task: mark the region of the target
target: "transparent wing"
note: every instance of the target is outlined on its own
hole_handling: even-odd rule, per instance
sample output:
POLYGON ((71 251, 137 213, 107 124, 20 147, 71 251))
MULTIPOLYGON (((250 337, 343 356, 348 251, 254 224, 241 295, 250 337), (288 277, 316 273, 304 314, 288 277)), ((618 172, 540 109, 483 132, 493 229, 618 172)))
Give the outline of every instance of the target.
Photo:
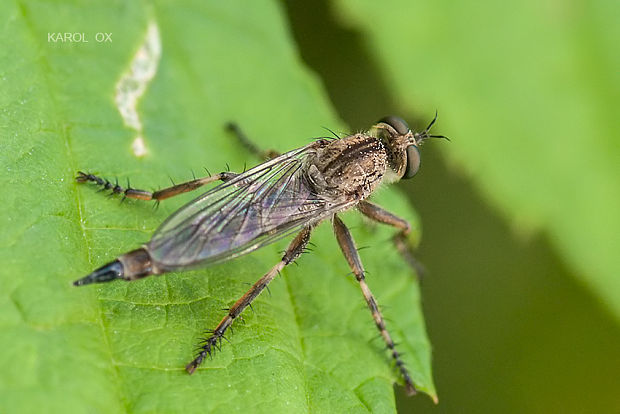
POLYGON ((311 190, 304 172, 305 161, 314 151, 314 143, 277 157, 243 173, 233 179, 210 190, 173 214, 158 228, 148 245, 149 252, 156 265, 164 270, 170 270, 191 267, 223 261, 247 253, 301 229, 347 207, 351 203, 340 200, 329 200, 316 194, 311 190))

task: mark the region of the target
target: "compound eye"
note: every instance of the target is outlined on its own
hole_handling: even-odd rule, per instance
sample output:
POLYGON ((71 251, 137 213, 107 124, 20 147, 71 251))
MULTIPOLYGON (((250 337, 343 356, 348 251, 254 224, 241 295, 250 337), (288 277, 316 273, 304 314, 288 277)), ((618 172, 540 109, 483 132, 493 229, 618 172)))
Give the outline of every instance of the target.
POLYGON ((408 125, 402 118, 395 116, 389 116, 382 118, 379 122, 385 123, 389 125, 396 130, 399 134, 404 135, 408 133, 410 129, 408 125))
POLYGON ((405 179, 411 178, 416 175, 420 167, 421 159, 420 161, 420 156, 418 148, 414 145, 409 145, 406 150, 407 156, 407 163, 406 167, 405 172, 402 178, 405 179))

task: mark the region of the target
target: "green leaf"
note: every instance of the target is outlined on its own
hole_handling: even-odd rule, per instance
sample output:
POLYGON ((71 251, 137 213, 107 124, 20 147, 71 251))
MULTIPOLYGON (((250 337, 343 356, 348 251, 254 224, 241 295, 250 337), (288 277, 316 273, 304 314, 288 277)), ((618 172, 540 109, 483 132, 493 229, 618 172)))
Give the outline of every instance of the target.
MULTIPOLYGON (((393 383, 399 380, 380 341, 370 341, 377 333, 356 281, 346 276, 349 270, 326 223, 319 227, 311 240, 318 246, 279 276, 245 316, 219 351, 191 377, 183 371, 203 330, 213 328, 230 305, 278 260, 286 241, 230 262, 201 270, 149 278, 141 281, 74 288, 70 282, 145 241, 166 216, 197 195, 189 194, 163 202, 159 209, 138 201, 119 202, 74 181, 76 170, 88 170, 124 182, 129 176, 133 187, 150 189, 191 178, 191 171, 237 169, 257 163, 224 129, 225 122, 235 119, 260 147, 286 150, 306 144, 311 137, 326 135, 321 125, 344 128, 334 115, 320 86, 299 60, 276 2, 233 3, 193 1, 175 2, 102 2, 87 5, 79 1, 60 4, 33 1, 1 3, 0 98, 0 185, 3 190, 0 219, 0 367, 0 412, 301 412, 394 412, 393 383), (137 104, 140 124, 125 125, 115 102, 116 83, 129 70, 153 23, 159 32, 150 42, 161 43, 161 60, 151 59, 154 72, 137 104), (88 42, 61 42, 47 33, 83 33, 88 42), (147 154, 139 157, 132 145, 142 133, 147 154), (112 42, 97 42, 97 33, 112 33, 112 42)), ((430 367, 430 349, 424 329, 417 284, 390 244, 392 229, 364 224, 355 212, 343 216, 360 246, 372 246, 361 253, 370 274, 368 282, 391 321, 388 325, 420 390, 435 396, 430 367)), ((417 225, 416 216, 401 195, 386 189, 377 200, 417 225)))
POLYGON ((338 10, 344 23, 364 33, 367 43, 400 107, 412 112, 423 102, 429 107, 424 110, 429 120, 436 107, 440 115, 438 131, 451 137, 453 142, 444 148, 473 178, 490 201, 514 222, 514 227, 523 234, 539 228, 547 235, 574 271, 602 300, 616 316, 620 318, 620 237, 620 147, 617 109, 620 102, 620 57, 615 51, 620 32, 616 19, 620 10, 620 3, 612 1, 542 3, 535 1, 505 3, 489 1, 477 2, 423 2, 393 1, 389 5, 378 2, 339 0, 338 10))

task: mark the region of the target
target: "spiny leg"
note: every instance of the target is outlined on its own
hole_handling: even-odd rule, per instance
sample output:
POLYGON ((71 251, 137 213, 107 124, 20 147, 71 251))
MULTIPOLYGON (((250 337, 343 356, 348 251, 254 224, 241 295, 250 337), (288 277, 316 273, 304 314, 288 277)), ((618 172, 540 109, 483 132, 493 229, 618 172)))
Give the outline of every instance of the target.
POLYGON ((101 187, 102 190, 111 190, 112 194, 122 194, 124 198, 131 198, 148 201, 153 200, 158 202, 171 197, 187 192, 192 191, 209 183, 221 180, 225 182, 239 175, 231 172, 223 172, 212 176, 195 179, 168 187, 154 192, 138 189, 131 188, 129 185, 125 188, 119 185, 117 181, 113 183, 105 179, 93 174, 86 173, 79 171, 75 181, 81 183, 88 182, 92 182, 101 187))
POLYGON ((409 395, 415 394, 416 390, 409 373, 402 360, 389 333, 386 328, 384 320, 379 309, 376 301, 365 280, 365 273, 362 262, 353 239, 348 229, 342 221, 335 215, 333 218, 333 226, 336 238, 346 259, 356 278, 360 285, 362 292, 374 319, 375 323, 391 354, 404 380, 406 389, 409 395))
POLYGON ((367 217, 375 221, 392 226, 401 230, 393 237, 393 241, 397 250, 403 258, 414 270, 419 276, 423 276, 426 272, 424 266, 416 259, 412 249, 408 241, 408 236, 411 231, 411 226, 409 222, 395 215, 375 204, 367 201, 361 201, 358 205, 358 210, 367 217))
POLYGON ((207 356, 211 354, 213 348, 218 346, 226 331, 243 311, 267 286, 284 267, 297 259, 304 250, 309 241, 311 232, 311 227, 307 227, 302 230, 289 245, 280 262, 273 267, 262 277, 239 299, 235 303, 229 310, 227 315, 223 318, 214 330, 210 332, 210 336, 201 341, 200 350, 195 359, 186 366, 186 371, 191 375, 207 356))
POLYGON ((239 125, 233 122, 230 122, 225 125, 229 131, 233 132, 242 145, 251 153, 263 160, 269 160, 278 156, 281 155, 280 152, 273 150, 262 150, 252 142, 242 130, 239 125))
MULTIPOLYGON (((154 192, 139 189, 131 188, 129 182, 126 188, 122 187, 117 180, 113 183, 106 179, 93 174, 78 171, 76 181, 80 183, 88 182, 92 182, 101 187, 102 190, 111 190, 111 194, 122 194, 123 198, 130 198, 148 201, 153 200, 158 202, 177 195, 197 189, 209 183, 220 180, 224 182, 228 181, 237 176, 238 174, 231 172, 222 172, 212 176, 195 179, 168 187, 154 192)), ((262 159, 267 160, 277 157, 281 154, 274 150, 261 150, 247 137, 236 123, 231 122, 227 124, 227 128, 234 133, 244 147, 245 147, 253 154, 262 159)))

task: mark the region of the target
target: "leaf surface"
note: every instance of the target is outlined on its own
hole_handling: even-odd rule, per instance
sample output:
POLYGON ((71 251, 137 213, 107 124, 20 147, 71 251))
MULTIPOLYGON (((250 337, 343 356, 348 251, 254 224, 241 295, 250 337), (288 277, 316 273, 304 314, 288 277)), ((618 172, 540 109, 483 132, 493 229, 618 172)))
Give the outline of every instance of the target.
MULTIPOLYGON (((0 347, 0 411, 5 412, 394 412, 393 382, 399 380, 380 341, 372 341, 376 330, 359 290, 326 223, 319 227, 311 240, 318 246, 273 282, 270 293, 260 297, 218 352, 191 377, 183 371, 203 330, 213 328, 230 305, 278 260, 287 243, 280 243, 234 261, 205 269, 150 278, 141 281, 74 288, 71 282, 145 241, 170 213, 197 195, 189 194, 163 202, 157 210, 140 201, 119 202, 74 181, 76 170, 88 170, 139 188, 153 189, 168 186, 168 176, 178 182, 203 174, 203 166, 215 172, 230 168, 238 171, 257 162, 223 127, 234 119, 260 147, 286 150, 304 145, 313 137, 325 135, 322 125, 345 130, 334 115, 318 81, 301 65, 277 3, 262 1, 243 4, 197 1, 140 3, 120 1, 95 3, 1 2, 0 99, 0 184, 4 194, 0 217, 0 347), (124 124, 115 100, 116 85, 144 44, 149 24, 156 24, 162 53, 153 78, 145 84, 137 108, 147 155, 138 156, 133 145, 140 131, 124 124), (83 33, 89 43, 50 41, 47 33, 83 33), (97 42, 96 33, 112 33, 112 43, 97 42)), ((385 309, 390 328, 420 389, 434 396, 430 364, 430 349, 424 329, 418 289, 409 270, 390 246, 391 229, 365 225, 355 212, 343 216, 360 246, 373 246, 361 252, 370 275, 368 283, 385 309)), ((399 194, 386 189, 378 197, 387 207, 416 223, 415 214, 399 194)))

